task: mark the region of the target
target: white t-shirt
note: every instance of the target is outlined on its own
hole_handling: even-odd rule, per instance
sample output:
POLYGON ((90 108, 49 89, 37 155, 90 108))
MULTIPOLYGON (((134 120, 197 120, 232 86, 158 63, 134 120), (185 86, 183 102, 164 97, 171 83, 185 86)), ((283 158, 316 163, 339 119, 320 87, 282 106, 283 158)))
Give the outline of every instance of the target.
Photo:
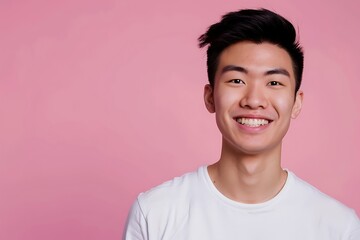
POLYGON ((360 223, 359 219, 354 211, 326 195, 288 171, 288 178, 282 190, 272 199, 266 202, 258 204, 245 204, 234 201, 221 194, 213 184, 208 174, 207 167, 199 167, 197 172, 189 173, 162 184, 144 193, 140 194, 131 209, 125 230, 123 239, 130 240, 161 240, 263 240, 360 240, 360 223))

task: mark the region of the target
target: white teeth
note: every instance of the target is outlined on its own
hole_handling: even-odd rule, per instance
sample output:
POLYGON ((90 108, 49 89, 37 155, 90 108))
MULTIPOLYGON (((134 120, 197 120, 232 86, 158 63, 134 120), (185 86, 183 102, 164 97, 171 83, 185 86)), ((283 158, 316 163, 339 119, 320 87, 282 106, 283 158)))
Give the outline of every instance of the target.
POLYGON ((245 118, 237 118, 236 121, 241 124, 244 125, 251 127, 257 127, 268 124, 269 122, 268 120, 264 119, 245 118))

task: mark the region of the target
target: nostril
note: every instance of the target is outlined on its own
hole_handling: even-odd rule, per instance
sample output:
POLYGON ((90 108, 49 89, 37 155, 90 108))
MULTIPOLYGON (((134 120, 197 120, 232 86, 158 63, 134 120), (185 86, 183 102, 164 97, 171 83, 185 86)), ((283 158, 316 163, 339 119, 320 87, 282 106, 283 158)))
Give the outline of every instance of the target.
POLYGON ((267 102, 265 98, 262 96, 256 96, 258 97, 251 96, 253 97, 246 96, 240 100, 239 105, 244 108, 251 109, 255 109, 264 108, 267 106, 267 102))

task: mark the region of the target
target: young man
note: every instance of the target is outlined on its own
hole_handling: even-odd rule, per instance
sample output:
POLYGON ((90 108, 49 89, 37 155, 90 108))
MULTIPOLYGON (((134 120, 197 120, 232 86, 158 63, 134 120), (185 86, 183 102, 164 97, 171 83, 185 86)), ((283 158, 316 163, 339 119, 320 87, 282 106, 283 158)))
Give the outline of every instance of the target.
POLYGON ((300 179, 290 171, 281 168, 281 152, 282 140, 288 129, 291 118, 297 118, 302 106, 303 94, 300 88, 303 66, 303 52, 296 40, 296 33, 292 24, 282 17, 268 10, 259 10, 243 10, 225 15, 220 22, 213 25, 199 39, 201 48, 208 45, 207 56, 208 75, 210 84, 205 86, 204 97, 206 107, 210 113, 215 113, 218 127, 222 135, 222 148, 220 160, 213 165, 202 167, 196 171, 170 181, 139 195, 130 212, 124 235, 125 240, 146 239, 174 239, 188 240, 213 239, 230 240, 234 239, 319 240, 360 240, 360 222, 354 211, 341 204, 300 179))

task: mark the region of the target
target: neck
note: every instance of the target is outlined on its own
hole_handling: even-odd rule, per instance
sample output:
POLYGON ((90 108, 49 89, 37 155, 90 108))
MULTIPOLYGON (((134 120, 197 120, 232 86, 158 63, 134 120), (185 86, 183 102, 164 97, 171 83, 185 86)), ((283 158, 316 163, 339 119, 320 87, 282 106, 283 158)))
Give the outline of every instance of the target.
POLYGON ((209 174, 217 189, 227 197, 233 200, 244 203, 259 203, 267 201, 276 196, 286 182, 287 174, 281 167, 280 161, 281 157, 281 145, 265 153, 257 154, 247 154, 242 152, 230 151, 223 148, 220 160, 208 168, 209 174))

